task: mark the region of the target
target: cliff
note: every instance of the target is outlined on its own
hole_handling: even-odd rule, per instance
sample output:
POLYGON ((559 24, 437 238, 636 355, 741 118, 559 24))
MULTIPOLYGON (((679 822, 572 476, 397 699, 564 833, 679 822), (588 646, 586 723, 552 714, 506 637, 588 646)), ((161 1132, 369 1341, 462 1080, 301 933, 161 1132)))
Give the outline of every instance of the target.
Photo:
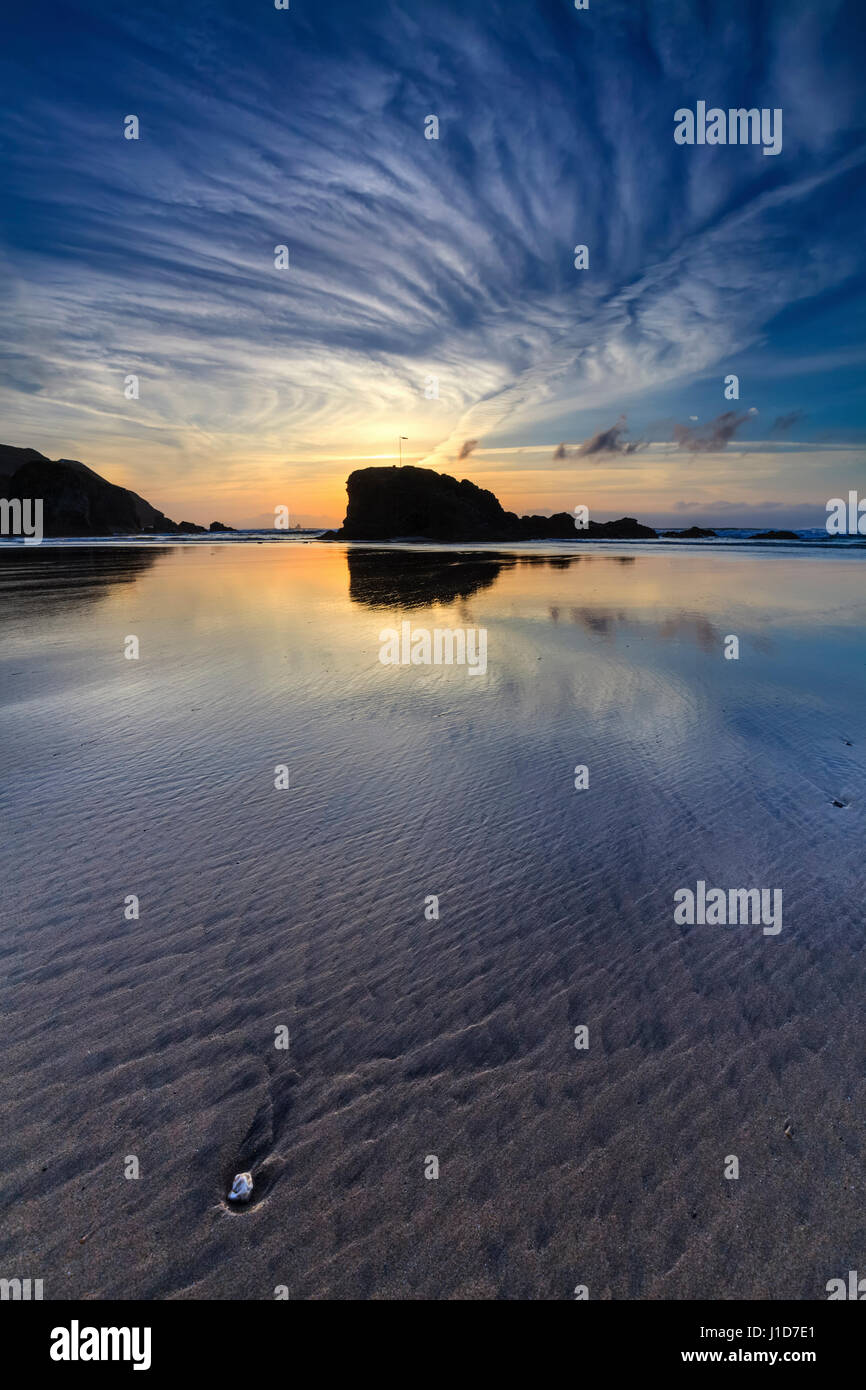
MULTIPOLYGON (((175 523, 136 493, 109 482, 79 461, 68 459, 52 461, 34 449, 0 445, 0 496, 8 499, 41 499, 43 504, 43 532, 46 537, 94 537, 134 534, 204 534, 207 529, 192 522, 175 523)), ((229 530, 214 522, 211 528, 229 530)))

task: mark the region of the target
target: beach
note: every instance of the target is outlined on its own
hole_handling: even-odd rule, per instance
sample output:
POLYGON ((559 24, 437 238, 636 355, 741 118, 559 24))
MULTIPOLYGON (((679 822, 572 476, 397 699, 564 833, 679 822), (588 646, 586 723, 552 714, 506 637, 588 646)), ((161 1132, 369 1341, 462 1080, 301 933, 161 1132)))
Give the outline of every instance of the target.
POLYGON ((866 1068, 863 861, 866 772, 863 554, 622 545, 447 549, 292 542, 0 549, 1 1081, 2 1274, 44 1279, 45 1299, 573 1299, 579 1287, 593 1299, 824 1299, 827 1281, 863 1267, 866 1068), (781 891, 782 929, 674 921, 676 891, 698 885, 781 891), (380 661, 383 630, 484 630, 485 666, 380 661), (250 1206, 233 1210, 224 1199, 235 1173, 249 1168, 256 1184, 250 1206))

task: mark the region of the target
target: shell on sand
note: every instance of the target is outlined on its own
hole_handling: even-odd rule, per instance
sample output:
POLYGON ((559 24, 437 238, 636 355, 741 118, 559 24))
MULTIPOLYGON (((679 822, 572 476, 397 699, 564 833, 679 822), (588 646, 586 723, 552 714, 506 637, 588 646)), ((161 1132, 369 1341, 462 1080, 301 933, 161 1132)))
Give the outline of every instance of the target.
POLYGON ((235 1175, 228 1196, 228 1200, 238 1202, 247 1202, 251 1198, 253 1187, 253 1181, 251 1173, 247 1171, 235 1175))

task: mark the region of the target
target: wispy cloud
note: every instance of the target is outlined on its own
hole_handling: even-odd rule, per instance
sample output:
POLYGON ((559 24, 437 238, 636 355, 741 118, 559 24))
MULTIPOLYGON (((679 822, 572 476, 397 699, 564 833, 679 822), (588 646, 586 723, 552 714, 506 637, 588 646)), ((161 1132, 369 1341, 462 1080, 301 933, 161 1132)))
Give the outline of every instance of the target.
POLYGON ((554 460, 561 460, 571 457, 582 457, 600 454, 631 454, 643 447, 643 440, 627 441, 624 437, 627 431, 626 416, 620 416, 619 420, 609 428, 599 431, 572 448, 563 443, 559 444, 554 452, 554 460))
POLYGON ((770 433, 785 435, 796 425, 805 419, 805 412, 800 409, 796 409, 788 413, 777 417, 771 427, 770 433))
POLYGON ((740 427, 759 412, 753 407, 741 414, 733 411, 724 412, 710 421, 696 425, 678 424, 674 426, 673 437, 679 448, 693 453, 704 452, 717 452, 725 448, 740 427))
MULTIPOLYGON (((228 4, 186 9, 151 0, 124 8, 92 1, 100 20, 82 28, 73 14, 48 28, 21 6, 5 71, 2 171, 6 200, 0 328, 15 357, 0 362, 0 408, 15 441, 84 455, 134 449, 163 490, 176 486, 180 449, 188 479, 211 475, 215 458, 238 485, 283 469, 304 478, 326 457, 375 451, 405 432, 418 459, 444 466, 474 441, 585 437, 573 453, 603 463, 636 450, 620 423, 597 427, 633 398, 684 393, 668 410, 687 416, 686 388, 703 373, 735 370, 738 353, 762 351, 781 311, 827 303, 859 272, 863 199, 857 105, 862 57, 845 37, 843 3, 822 14, 775 0, 756 24, 752 2, 648 7, 610 0, 600 20, 553 2, 501 12, 480 0, 453 0, 405 11, 383 0, 244 15, 228 4), (749 33, 749 102, 785 106, 785 149, 777 160, 750 149, 684 149, 673 144, 673 112, 696 92, 695 54, 700 54, 700 92, 740 105, 743 33, 749 33), (121 138, 125 113, 140 115, 141 140, 121 138), (573 246, 590 246, 590 270, 574 270, 573 246), (139 374, 140 400, 124 399, 124 377, 139 374), (290 249, 290 269, 274 269, 274 246, 290 249), (424 139, 425 117, 439 116, 439 140, 424 139), (437 397, 424 395, 429 376, 438 378, 437 397)), ((704 453, 734 437, 716 421, 716 433, 683 434, 681 448, 704 453)), ((815 348, 805 331, 791 355, 815 348)), ((826 352, 849 349, 841 334, 826 352)))

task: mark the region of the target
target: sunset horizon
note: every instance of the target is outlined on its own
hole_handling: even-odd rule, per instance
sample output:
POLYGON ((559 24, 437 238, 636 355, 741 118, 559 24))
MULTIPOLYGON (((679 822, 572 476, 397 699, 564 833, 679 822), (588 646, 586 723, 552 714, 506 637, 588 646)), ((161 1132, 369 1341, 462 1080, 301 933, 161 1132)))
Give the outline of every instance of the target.
POLYGON ((509 511, 558 511, 585 504, 602 519, 630 511, 656 523, 819 525, 825 499, 866 483, 866 419, 860 386, 866 355, 850 324, 865 310, 866 285, 853 250, 866 208, 857 47, 807 7, 749 28, 749 79, 739 70, 743 32, 683 5, 654 7, 643 29, 617 4, 607 16, 552 0, 496 26, 487 6, 439 5, 410 12, 380 0, 360 19, 355 4, 336 0, 321 17, 299 0, 250 24, 231 2, 153 29, 139 12, 96 3, 83 25, 57 6, 48 41, 40 17, 20 15, 8 36, 6 144, 0 163, 16 213, 0 236, 10 290, 0 308, 8 348, 0 362, 2 442, 78 460, 176 515, 212 508, 234 526, 260 527, 280 504, 303 526, 339 525, 347 473, 367 463, 398 461, 398 437, 408 437, 403 460, 490 486, 509 511), (761 148, 759 124, 746 145, 681 142, 682 108, 704 96, 779 118, 774 150, 761 148), (704 57, 699 80, 678 55, 698 45, 704 57), (247 76, 241 89, 230 78, 239 63, 247 76))

